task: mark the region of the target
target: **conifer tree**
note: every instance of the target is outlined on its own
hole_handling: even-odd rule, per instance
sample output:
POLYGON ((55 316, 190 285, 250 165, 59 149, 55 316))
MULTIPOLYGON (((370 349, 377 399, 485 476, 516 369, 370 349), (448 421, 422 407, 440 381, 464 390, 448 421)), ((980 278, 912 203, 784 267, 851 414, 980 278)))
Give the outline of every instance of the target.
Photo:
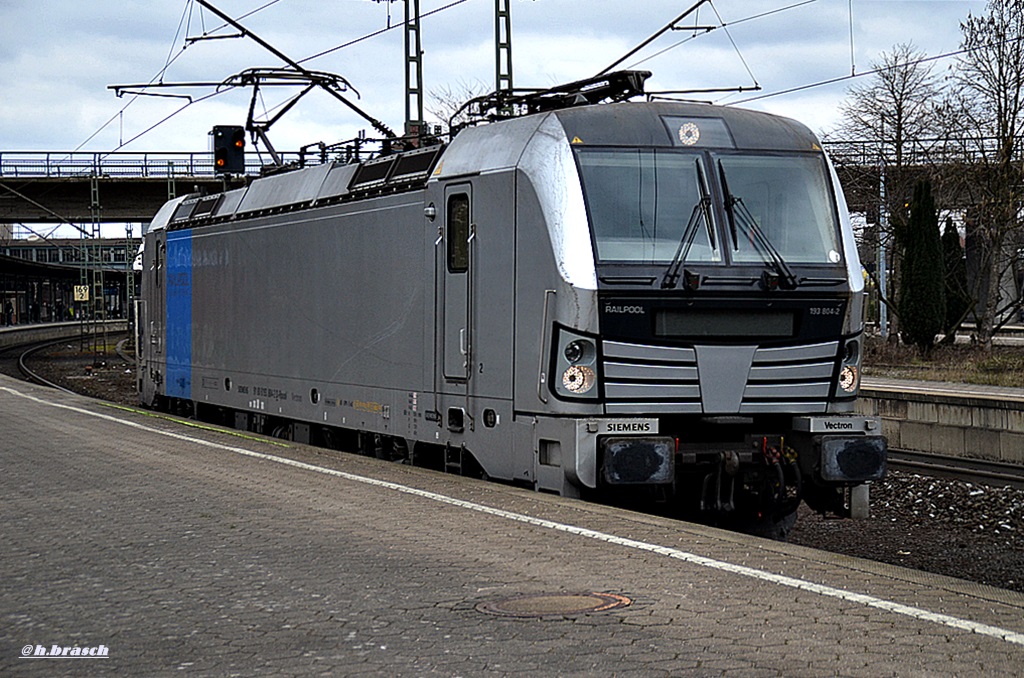
POLYGON ((943 330, 946 318, 944 258, 938 225, 937 215, 929 180, 916 183, 908 221, 899 229, 898 236, 902 243, 903 258, 901 271, 899 302, 901 324, 901 335, 904 342, 918 347, 923 354, 927 354, 934 345, 936 335, 943 330))
POLYGON ((946 311, 943 329, 946 335, 945 343, 954 342, 956 332, 968 314, 973 304, 968 288, 966 261, 958 232, 951 219, 947 219, 941 240, 945 265, 945 285, 946 311))

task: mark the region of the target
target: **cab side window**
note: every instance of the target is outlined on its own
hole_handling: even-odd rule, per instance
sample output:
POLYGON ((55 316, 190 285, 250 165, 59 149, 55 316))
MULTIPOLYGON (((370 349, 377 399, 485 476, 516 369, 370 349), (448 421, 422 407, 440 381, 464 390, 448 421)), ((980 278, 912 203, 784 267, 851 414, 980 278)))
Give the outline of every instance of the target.
POLYGON ((468 194, 456 194, 449 197, 447 207, 447 268, 450 273, 459 273, 468 271, 469 261, 469 248, 468 241, 470 226, 470 206, 468 194))

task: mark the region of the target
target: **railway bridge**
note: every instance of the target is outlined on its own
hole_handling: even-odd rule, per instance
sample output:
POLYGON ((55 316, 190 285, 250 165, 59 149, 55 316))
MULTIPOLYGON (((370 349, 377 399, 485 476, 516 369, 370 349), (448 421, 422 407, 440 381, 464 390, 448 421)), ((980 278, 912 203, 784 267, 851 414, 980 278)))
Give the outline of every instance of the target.
POLYGON ((967 210, 976 203, 979 193, 976 189, 989 179, 997 156, 996 139, 974 140, 945 138, 915 140, 904 148, 898 161, 894 160, 896 154, 891 146, 880 147, 878 141, 858 140, 835 140, 824 143, 840 178, 850 212, 866 214, 868 222, 876 222, 883 193, 887 194, 890 207, 910 199, 915 184, 923 178, 932 181, 932 192, 939 209, 967 210))
MULTIPOLYGON (((221 175, 214 171, 212 154, 208 152, 148 152, 126 153, 0 151, 0 223, 92 223, 149 222, 164 201, 179 195, 196 191, 215 192, 244 185, 246 177, 221 175)), ((259 155, 251 153, 246 156, 246 175, 258 175, 263 164, 259 155)), ((285 155, 285 162, 320 162, 320 158, 305 158, 296 153, 285 155)))
MULTIPOLYGON (((103 223, 148 222, 167 199, 190 192, 213 192, 244 185, 246 177, 216 174, 210 151, 188 152, 160 152, 0 151, 0 224, 69 222, 74 223, 103 223)), ((866 213, 873 222, 878 209, 885 170, 880 161, 876 143, 864 141, 833 141, 824 143, 836 165, 851 212, 866 213)), ((962 155, 931 149, 909 151, 903 164, 901 184, 911 187, 917 178, 927 176, 933 179, 938 204, 945 207, 964 206, 965 187, 970 184, 978 166, 962 155)), ((306 152, 281 153, 285 164, 316 164, 328 160, 323 154, 306 152)), ((259 176, 267 158, 256 153, 246 155, 246 176, 259 176)))

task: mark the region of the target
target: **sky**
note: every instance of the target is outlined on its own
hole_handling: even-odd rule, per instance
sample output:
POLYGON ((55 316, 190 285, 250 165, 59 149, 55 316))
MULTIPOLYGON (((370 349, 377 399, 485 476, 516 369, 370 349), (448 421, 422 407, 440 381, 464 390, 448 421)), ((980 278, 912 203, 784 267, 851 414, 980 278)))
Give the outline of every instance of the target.
MULTIPOLYGON (((281 67, 283 62, 251 39, 222 37, 238 33, 194 0, 0 0, 0 151, 205 151, 212 125, 244 125, 252 90, 229 90, 198 102, 216 91, 214 87, 149 89, 162 96, 116 96, 109 85, 218 82, 251 67, 281 67)), ((866 83, 871 66, 899 43, 910 43, 929 56, 953 52, 960 48, 960 23, 969 13, 984 14, 985 2, 978 0, 713 0, 680 24, 728 25, 709 32, 670 31, 621 66, 653 71, 647 90, 760 87, 759 91, 688 95, 696 99, 763 110, 798 119, 819 133, 830 131, 840 118, 839 107, 851 86, 866 83), (789 92, 795 88, 836 79, 836 83, 789 92)), ((214 5, 305 68, 342 75, 351 85, 353 102, 397 131, 404 122, 403 2, 371 0, 212 0, 214 5), (335 48, 389 27, 396 27, 341 49, 335 48)), ((690 7, 696 0, 510 0, 514 86, 547 87, 597 74, 690 7)), ((494 2, 490 0, 420 0, 421 19, 424 107, 437 109, 436 95, 444 91, 482 93, 494 89, 494 2)), ((290 151, 315 142, 335 143, 356 137, 368 124, 324 92, 307 96, 270 128, 270 138, 277 150, 290 151)), ((298 89, 265 88, 255 110, 272 115, 298 89)), ((935 61, 935 73, 945 74, 953 59, 935 61)))

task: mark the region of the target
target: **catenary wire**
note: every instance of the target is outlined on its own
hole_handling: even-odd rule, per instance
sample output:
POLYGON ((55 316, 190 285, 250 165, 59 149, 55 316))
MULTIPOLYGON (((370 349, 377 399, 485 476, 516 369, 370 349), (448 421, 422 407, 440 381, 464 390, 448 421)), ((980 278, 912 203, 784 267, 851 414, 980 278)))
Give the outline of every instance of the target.
POLYGON ((752 72, 747 62, 731 34, 726 23, 722 19, 713 1, 710 5, 720 23, 741 62, 746 70, 749 76, 757 88, 761 87, 758 84, 757 79, 752 72))
MULTIPOLYGON (((340 50, 371 38, 378 36, 387 32, 404 26, 406 22, 403 21, 352 40, 334 47, 296 61, 296 63, 302 64, 340 50)), ((456 0, 448 4, 422 14, 419 18, 423 19, 469 1, 470 0, 456 0)))
MULTIPOLYGON (((863 72, 831 78, 773 92, 753 96, 729 103, 729 105, 737 105, 793 93, 876 74, 891 68, 891 66, 881 66, 863 72)), ((999 44, 1007 44, 1024 40, 1024 35, 969 48, 965 48, 932 56, 927 56, 907 62, 904 66, 912 66, 959 56, 999 44)))
MULTIPOLYGON (((177 54, 171 56, 180 35, 183 25, 187 26, 191 19, 191 12, 195 0, 186 0, 181 17, 164 66, 150 79, 148 85, 162 80, 167 71, 174 62, 184 54, 187 44, 181 47, 177 54)), ((82 148, 122 115, 142 94, 136 93, 112 116, 75 148, 72 152, 78 151, 82 148)), ((270 0, 263 5, 252 10, 240 18, 246 18, 264 10, 282 0, 270 0)), ((207 33, 204 30, 204 35, 215 33, 228 26, 227 22, 207 33)), ((142 135, 137 135, 127 142, 123 142, 110 152, 123 147, 142 135)), ((183 107, 160 122, 165 121, 184 108, 183 107)), ((150 131, 154 127, 149 127, 146 132, 150 131)))
MULTIPOLYGON (((405 25, 404 21, 387 28, 376 31, 298 61, 299 64, 313 60, 374 37, 405 25)), ((124 106, 73 150, 78 151, 87 144, 112 123, 135 101, 140 97, 142 93, 136 93, 124 106)), ((197 103, 210 97, 202 97, 191 102, 125 142, 121 143, 109 152, 116 151, 147 133, 176 115, 193 103, 197 103)), ((168 69, 185 51, 187 44, 172 59, 170 56, 162 69, 150 79, 149 85, 162 79, 168 69)), ((457 0, 424 14, 420 18, 425 18, 462 4, 470 0, 457 0)), ((270 0, 263 5, 239 17, 239 20, 249 17, 281 1, 282 0, 270 0)), ((181 32, 181 23, 185 21, 185 16, 195 0, 186 0, 186 6, 174 38, 175 43, 181 32)), ((216 33, 229 25, 225 23, 208 32, 204 31, 204 35, 216 33)))
MULTIPOLYGON (((722 22, 722 28, 729 26, 733 26, 799 7, 804 5, 816 3, 819 0, 804 0, 787 6, 765 11, 757 14, 748 16, 728 23, 722 22)), ((688 36, 632 64, 627 68, 632 69, 640 65, 674 49, 710 31, 703 31, 703 32, 688 36)))

